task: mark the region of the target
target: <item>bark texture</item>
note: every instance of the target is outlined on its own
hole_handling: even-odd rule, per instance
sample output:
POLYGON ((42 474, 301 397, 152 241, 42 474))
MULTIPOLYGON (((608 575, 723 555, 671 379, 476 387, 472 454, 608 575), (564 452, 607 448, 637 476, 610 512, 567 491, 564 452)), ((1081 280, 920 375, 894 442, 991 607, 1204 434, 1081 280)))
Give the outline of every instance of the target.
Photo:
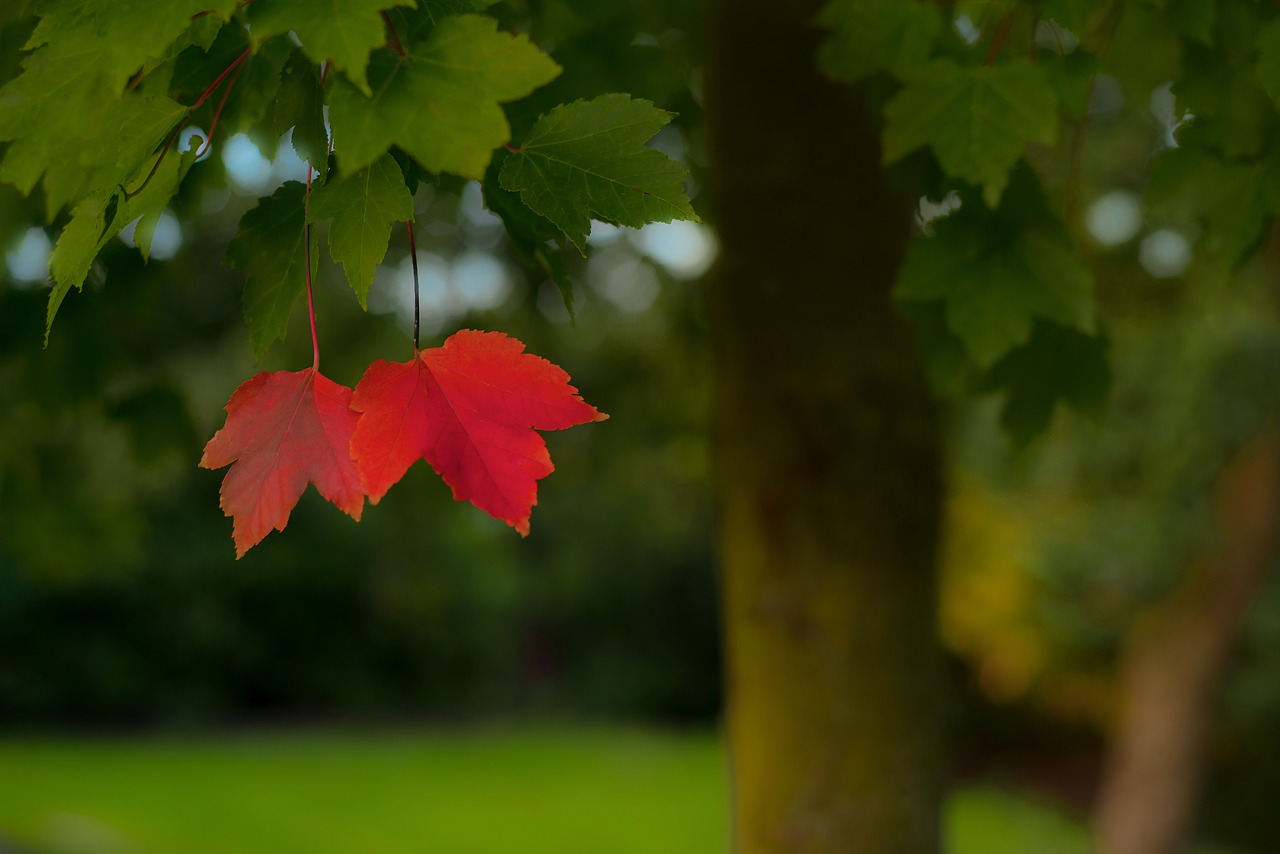
POLYGON ((1123 706, 1096 808, 1095 822, 1099 854, 1172 854, 1185 850, 1195 811, 1196 794, 1203 767, 1203 754, 1217 690, 1229 667, 1231 650, 1274 561, 1280 539, 1280 435, 1260 438, 1241 452, 1224 471, 1217 490, 1220 548, 1192 568, 1182 585, 1136 629, 1122 663, 1123 706))
POLYGON ((935 416, 912 340, 890 301, 889 291, 909 239, 913 200, 887 186, 880 164, 878 119, 846 88, 827 83, 815 69, 817 0, 713 0, 707 106, 712 128, 712 201, 723 252, 706 300, 714 358, 713 458, 726 642, 727 720, 734 805, 733 834, 736 854, 893 854, 937 851, 941 764, 935 558, 940 499, 940 466, 935 416))

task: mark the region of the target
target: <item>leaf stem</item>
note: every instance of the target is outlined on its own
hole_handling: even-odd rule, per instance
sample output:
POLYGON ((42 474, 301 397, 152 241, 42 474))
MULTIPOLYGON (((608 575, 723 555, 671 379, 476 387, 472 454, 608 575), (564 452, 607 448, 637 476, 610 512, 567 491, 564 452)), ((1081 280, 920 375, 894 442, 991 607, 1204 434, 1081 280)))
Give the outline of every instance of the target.
POLYGON ((154 177, 183 126, 179 121, 161 148, 160 153, 152 167, 143 181, 135 190, 129 191, 122 184, 120 187, 125 201, 129 201, 143 191, 154 177))
POLYGON ((391 38, 387 46, 402 58, 405 54, 405 50, 394 25, 388 12, 384 10, 381 14, 388 29, 391 38))
POLYGON ((305 281, 310 329, 313 345, 313 369, 319 372, 320 360, 320 354, 316 326, 312 282, 311 255, 311 224, 309 218, 309 201, 311 190, 313 168, 308 164, 306 187, 304 199, 304 225, 305 281))
POLYGON ((196 159, 202 158, 209 152, 219 119, 229 96, 243 68, 242 63, 237 66, 235 71, 230 78, 216 109, 204 144, 196 155, 196 159))
POLYGON ((242 64, 252 51, 252 47, 248 48, 228 65, 214 80, 201 95, 188 109, 188 116, 201 106, 211 95, 227 76, 242 64))
POLYGON ((419 274, 416 247, 412 221, 407 221, 406 223, 412 268, 413 278, 414 311, 413 330, 413 344, 415 356, 418 352, 420 344, 419 336, 420 324, 419 274))
POLYGON ((185 115, 177 124, 161 148, 160 153, 148 174, 136 189, 130 191, 120 185, 126 202, 142 192, 154 177, 181 130, 185 121, 203 104, 222 81, 230 74, 235 73, 220 101, 208 134, 203 146, 197 157, 202 157, 206 154, 220 115, 245 59, 250 55, 252 48, 248 48, 227 66, 192 105, 188 107, 185 115))

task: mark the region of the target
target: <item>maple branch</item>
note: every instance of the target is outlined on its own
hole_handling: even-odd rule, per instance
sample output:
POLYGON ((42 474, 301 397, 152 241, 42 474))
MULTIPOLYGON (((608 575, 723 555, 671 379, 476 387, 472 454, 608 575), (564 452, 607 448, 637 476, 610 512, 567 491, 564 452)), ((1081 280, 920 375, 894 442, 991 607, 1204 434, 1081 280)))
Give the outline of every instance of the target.
POLYGON ((414 307, 413 334, 413 344, 415 355, 419 350, 420 309, 419 300, 419 274, 413 226, 411 220, 406 223, 413 275, 414 307))
POLYGON ((387 43, 387 47, 402 57, 405 55, 405 50, 394 25, 388 12, 384 10, 381 14, 388 29, 392 39, 387 43))
POLYGON ((311 189, 313 169, 308 163, 306 187, 304 198, 304 229, 305 279, 309 321, 313 347, 313 369, 318 372, 319 368, 320 358, 313 297, 311 261, 311 224, 309 220, 309 201, 311 189))

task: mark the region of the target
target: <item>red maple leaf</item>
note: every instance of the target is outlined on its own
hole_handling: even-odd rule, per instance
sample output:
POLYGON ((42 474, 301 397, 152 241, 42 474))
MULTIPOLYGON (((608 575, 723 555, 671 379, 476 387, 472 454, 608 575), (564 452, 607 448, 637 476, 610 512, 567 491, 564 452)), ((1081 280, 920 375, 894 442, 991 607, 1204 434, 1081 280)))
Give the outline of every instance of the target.
POLYGON ((581 399, 563 369, 540 357, 524 352, 524 344, 503 334, 463 330, 448 338, 441 347, 421 351, 406 363, 373 362, 356 387, 350 406, 361 414, 351 442, 351 451, 370 501, 375 505, 416 459, 424 458, 452 489, 455 500, 466 500, 527 536, 532 507, 537 503, 537 481, 555 470, 544 441, 535 430, 554 430, 608 418, 581 399))
POLYGON ((352 391, 309 368, 296 372, 261 372, 239 386, 228 401, 226 425, 206 444, 200 465, 211 470, 233 463, 222 484, 220 504, 226 515, 233 517, 233 538, 239 559, 273 529, 284 530, 292 510, 309 482, 315 485, 321 495, 358 521, 362 512, 364 494, 357 469, 350 457, 350 443, 358 415, 349 408, 352 391))

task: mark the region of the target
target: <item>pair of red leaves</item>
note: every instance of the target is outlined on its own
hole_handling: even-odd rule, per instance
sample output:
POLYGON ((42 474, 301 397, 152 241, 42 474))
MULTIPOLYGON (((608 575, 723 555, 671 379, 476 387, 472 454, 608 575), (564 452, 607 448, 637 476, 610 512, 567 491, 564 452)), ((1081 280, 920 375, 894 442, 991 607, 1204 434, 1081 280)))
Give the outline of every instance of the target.
POLYGON ((456 501, 466 500, 527 536, 532 508, 537 502, 535 482, 555 470, 544 441, 536 431, 560 429, 609 417, 583 401, 561 367, 524 351, 524 344, 503 334, 463 330, 448 338, 441 347, 421 351, 407 363, 373 362, 353 391, 326 378, 315 369, 259 373, 236 389, 227 404, 227 424, 206 444, 200 466, 215 469, 233 463, 221 487, 221 508, 234 519, 233 538, 239 559, 273 529, 282 530, 308 482, 314 484, 322 496, 359 522, 366 496, 375 505, 419 457, 426 460, 451 488, 456 501))

